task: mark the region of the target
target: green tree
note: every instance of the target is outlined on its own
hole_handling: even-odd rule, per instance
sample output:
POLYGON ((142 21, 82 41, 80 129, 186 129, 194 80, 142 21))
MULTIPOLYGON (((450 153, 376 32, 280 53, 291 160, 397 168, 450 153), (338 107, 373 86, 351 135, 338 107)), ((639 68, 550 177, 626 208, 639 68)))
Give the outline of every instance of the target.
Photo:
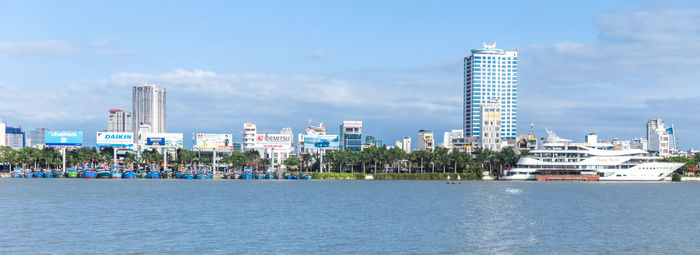
POLYGON ((283 161, 283 165, 284 165, 288 168, 295 169, 293 170, 298 170, 299 162, 300 162, 299 158, 295 157, 288 157, 283 161))

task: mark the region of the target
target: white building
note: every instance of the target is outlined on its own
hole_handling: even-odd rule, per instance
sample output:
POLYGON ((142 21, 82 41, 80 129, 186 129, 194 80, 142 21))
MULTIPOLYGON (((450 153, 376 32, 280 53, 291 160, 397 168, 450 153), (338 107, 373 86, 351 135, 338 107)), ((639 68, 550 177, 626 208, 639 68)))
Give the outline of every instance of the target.
POLYGON ((648 121, 647 126, 647 131, 648 151, 655 153, 657 153, 661 156, 669 156, 669 135, 667 132, 664 122, 660 119, 656 119, 648 121))
POLYGON ((6 133, 5 135, 6 129, 6 124, 0 120, 0 146, 7 146, 6 137, 6 133))
POLYGON ((405 136, 404 138, 403 136, 402 144, 401 148, 407 153, 410 153, 412 150, 412 138, 409 136, 405 136))
POLYGON ((50 131, 49 129, 45 128, 35 128, 35 129, 31 131, 30 137, 27 142, 31 147, 39 148, 43 148, 43 147, 45 143, 45 135, 46 131, 50 131))
POLYGON ((450 130, 452 131, 444 132, 443 141, 443 147, 448 148, 452 148, 453 146, 453 140, 463 138, 463 130, 450 130))
POLYGON ((615 150, 623 150, 632 149, 632 141, 628 140, 620 140, 616 138, 613 138, 612 141, 613 146, 615 150))
POLYGON ((110 109, 108 117, 108 126, 107 131, 112 132, 132 132, 132 116, 130 112, 120 109, 110 109))
POLYGON ((5 127, 4 132, 5 130, 5 145, 10 147, 16 150, 20 150, 26 146, 25 136, 25 132, 23 132, 21 127, 16 128, 12 127, 5 127))
POLYGON ((481 112, 481 124, 480 122, 481 133, 480 144, 483 149, 487 149, 493 151, 500 151, 502 148, 502 135, 501 128, 502 126, 501 109, 500 105, 497 100, 492 100, 488 103, 482 104, 480 108, 481 112))
POLYGON ((630 148, 633 149, 639 149, 647 151, 648 149, 648 142, 646 138, 635 138, 630 141, 630 148))
POLYGON ((248 122, 249 123, 244 123, 243 128, 243 150, 245 151, 254 149, 255 145, 256 131, 256 125, 248 122))
POLYGON ((141 84, 143 85, 133 87, 132 99, 133 103, 132 124, 132 130, 141 132, 141 126, 148 126, 151 133, 166 133, 166 92, 165 88, 158 88, 152 84, 141 84))
POLYGON ((464 58, 464 90, 463 121, 464 137, 480 137, 483 132, 480 107, 493 99, 498 99, 500 103, 500 115, 501 119, 500 136, 506 140, 516 140, 517 120, 518 51, 506 51, 495 48, 495 43, 491 45, 484 43, 484 49, 471 49, 471 55, 464 58))

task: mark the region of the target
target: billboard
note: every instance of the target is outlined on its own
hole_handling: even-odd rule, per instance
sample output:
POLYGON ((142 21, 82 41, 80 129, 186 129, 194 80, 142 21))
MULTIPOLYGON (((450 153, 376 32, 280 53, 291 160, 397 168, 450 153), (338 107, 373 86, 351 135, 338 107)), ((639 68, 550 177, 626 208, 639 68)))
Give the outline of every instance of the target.
POLYGON ((292 134, 257 134, 255 141, 255 147, 273 148, 292 147, 292 134))
POLYGON ((139 144, 147 146, 159 146, 174 147, 183 148, 183 133, 144 133, 140 135, 139 144))
POLYGON ((335 149, 339 148, 339 139, 338 135, 304 135, 304 149, 335 149))
POLYGON ((343 121, 343 126, 346 127, 362 127, 362 121, 343 121))
POLYGON ((232 149, 233 146, 232 143, 233 134, 217 134, 197 133, 195 136, 195 143, 194 148, 207 149, 232 149))
POLYGON ((46 131, 45 134, 45 141, 44 141, 46 145, 63 146, 82 146, 83 138, 83 131, 46 131))
POLYGON ((96 141, 96 145, 102 147, 129 147, 133 146, 134 137, 133 133, 129 132, 97 132, 96 141))

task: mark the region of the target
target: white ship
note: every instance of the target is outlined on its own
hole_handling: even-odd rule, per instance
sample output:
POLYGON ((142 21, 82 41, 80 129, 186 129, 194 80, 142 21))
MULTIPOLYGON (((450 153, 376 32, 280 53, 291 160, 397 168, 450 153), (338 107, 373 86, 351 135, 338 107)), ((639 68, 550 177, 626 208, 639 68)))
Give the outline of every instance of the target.
POLYGON ((614 150, 612 143, 598 143, 597 141, 584 143, 574 143, 570 140, 558 137, 554 132, 547 130, 548 137, 543 140, 540 149, 530 151, 529 155, 521 157, 516 166, 506 172, 503 179, 510 180, 536 180, 538 175, 557 175, 564 176, 568 175, 591 176, 597 176, 600 181, 660 181, 685 164, 683 163, 659 162, 662 158, 655 156, 650 156, 646 150, 634 149, 614 150))

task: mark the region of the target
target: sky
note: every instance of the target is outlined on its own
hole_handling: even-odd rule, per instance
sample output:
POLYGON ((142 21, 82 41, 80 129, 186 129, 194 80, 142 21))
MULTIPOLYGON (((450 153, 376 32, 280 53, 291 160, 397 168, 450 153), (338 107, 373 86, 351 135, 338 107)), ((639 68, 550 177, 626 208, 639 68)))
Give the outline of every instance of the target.
POLYGON ((215 1, 7 1, 0 10, 0 118, 9 126, 21 125, 27 132, 39 126, 59 130, 83 130, 86 145, 94 145, 95 132, 107 128, 108 108, 131 109, 131 86, 150 82, 167 89, 167 132, 184 132, 186 147, 193 132, 233 133, 240 142, 243 122, 253 122, 261 129, 276 131, 290 126, 295 133, 302 132, 309 122, 323 122, 330 134, 337 134, 342 120, 363 120, 363 134, 377 137, 389 145, 407 135, 416 138, 418 129, 433 129, 439 144, 445 131, 462 128, 463 58, 484 42, 496 42, 498 48, 519 52, 518 133, 526 135, 532 122, 537 136, 544 136, 546 127, 563 136, 580 142, 588 132, 596 132, 603 140, 645 137, 647 120, 658 118, 674 124, 681 149, 700 148, 700 104, 700 3, 689 1, 618 1, 215 1))

